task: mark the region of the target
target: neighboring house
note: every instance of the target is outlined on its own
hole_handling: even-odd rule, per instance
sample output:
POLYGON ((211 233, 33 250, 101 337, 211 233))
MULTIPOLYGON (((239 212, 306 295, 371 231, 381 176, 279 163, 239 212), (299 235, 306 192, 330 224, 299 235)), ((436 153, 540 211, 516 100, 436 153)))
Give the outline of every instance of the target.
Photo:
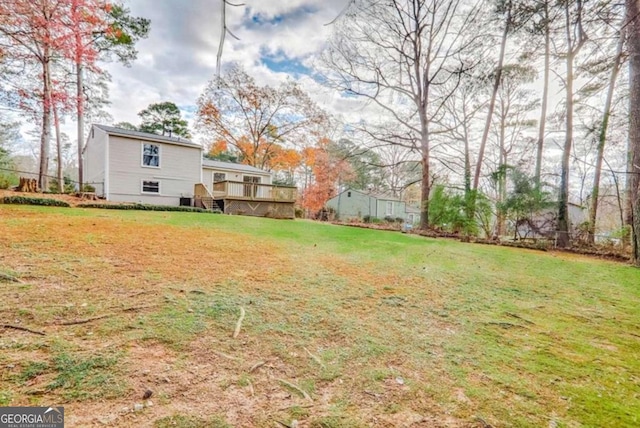
POLYGON ((93 125, 84 150, 84 172, 85 182, 95 187, 97 195, 110 201, 168 205, 194 205, 212 209, 219 209, 228 214, 239 214, 293 218, 296 187, 271 186, 271 173, 245 165, 217 161, 203 160, 201 146, 182 138, 163 136, 101 125, 93 125))
POLYGON ((405 210, 407 214, 406 221, 411 224, 416 225, 420 223, 420 222, 421 215, 420 208, 408 205, 406 205, 406 209, 405 210))
MULTIPOLYGON (((529 219, 519 221, 515 232, 519 238, 528 238, 555 237, 557 226, 557 207, 553 207, 542 211, 534 215, 529 219)), ((576 204, 568 203, 569 229, 571 233, 575 232, 578 226, 587 220, 587 214, 585 208, 576 204)))
POLYGON ((386 217, 401 218, 408 222, 415 223, 419 222, 419 210, 409 207, 402 201, 392 196, 379 194, 367 193, 357 190, 348 189, 327 201, 326 207, 331 208, 335 211, 339 219, 343 220, 356 219, 361 219, 367 216, 373 218, 383 219, 386 217))

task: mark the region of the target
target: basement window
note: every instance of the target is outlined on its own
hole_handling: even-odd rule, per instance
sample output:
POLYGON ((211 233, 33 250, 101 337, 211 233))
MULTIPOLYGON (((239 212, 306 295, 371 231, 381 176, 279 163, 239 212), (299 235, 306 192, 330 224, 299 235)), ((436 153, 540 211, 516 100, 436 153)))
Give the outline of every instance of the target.
POLYGON ((160 182, 158 181, 151 181, 143 180, 142 183, 142 193, 150 193, 159 194, 160 192, 160 182))

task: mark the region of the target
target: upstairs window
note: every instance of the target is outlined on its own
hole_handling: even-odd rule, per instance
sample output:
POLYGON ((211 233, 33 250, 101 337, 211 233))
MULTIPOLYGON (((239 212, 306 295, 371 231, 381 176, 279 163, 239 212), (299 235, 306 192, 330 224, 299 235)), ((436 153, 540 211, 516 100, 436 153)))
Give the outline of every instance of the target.
POLYGON ((144 143, 142 150, 142 166, 149 167, 160 167, 160 147, 154 144, 144 143))

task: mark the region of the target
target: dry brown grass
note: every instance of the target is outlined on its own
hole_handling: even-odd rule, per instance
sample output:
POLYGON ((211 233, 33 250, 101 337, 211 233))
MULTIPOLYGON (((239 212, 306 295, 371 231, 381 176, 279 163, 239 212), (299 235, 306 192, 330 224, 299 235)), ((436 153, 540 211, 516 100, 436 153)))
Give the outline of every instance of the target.
POLYGON ((579 404, 596 397, 589 391, 600 386, 611 398, 603 418, 615 411, 616 394, 633 396, 633 384, 610 385, 623 375, 638 345, 623 325, 635 325, 637 296, 628 285, 640 277, 621 266, 600 262, 602 271, 585 258, 433 241, 396 234, 289 222, 197 214, 38 208, 0 205, 0 272, 21 282, 0 281, 0 319, 5 323, 46 332, 44 337, 11 328, 0 329, 0 405, 64 404, 68 426, 218 426, 269 427, 298 420, 300 427, 484 427, 485 421, 495 426, 545 426, 553 420, 580 427, 579 404), (597 345, 609 377, 591 378, 592 345, 597 345), (606 283, 607 293, 586 283, 575 286, 571 281, 587 270, 586 278, 606 283), (587 396, 574 395, 575 404, 567 399, 574 378, 587 396), (153 406, 132 411, 148 388, 153 406), (247 312, 237 339, 232 337, 242 306, 247 312), (608 299, 616 305, 615 312, 607 312, 601 304, 608 299))
MULTIPOLYGON (((352 345, 359 325, 343 325, 340 318, 357 319, 367 331, 377 324, 378 298, 407 292, 410 280, 393 271, 383 275, 363 265, 354 265, 322 251, 313 260, 268 241, 243 242, 244 236, 210 228, 189 228, 145 222, 146 214, 124 218, 97 210, 90 216, 79 216, 0 205, 0 267, 25 284, 1 284, 2 320, 46 332, 45 337, 6 328, 2 333, 2 391, 10 395, 7 405, 64 403, 69 427, 106 423, 111 426, 149 426, 158 419, 180 413, 205 418, 221 414, 232 426, 274 426, 275 419, 287 423, 296 418, 305 426, 326 421, 325 426, 473 426, 445 414, 429 396, 395 381, 395 373, 420 378, 419 370, 399 355, 363 348, 373 372, 370 386, 354 375, 363 359, 350 360, 340 352, 352 345), (121 384, 117 391, 95 392, 95 399, 70 399, 59 389, 48 389, 55 374, 48 370, 23 382, 16 380, 33 361, 50 365, 59 352, 80 356, 119 355, 117 365, 111 368, 121 384), (335 286, 347 292, 333 306, 335 313, 319 312, 328 302, 311 303, 318 298, 316 286, 326 286, 325 281, 336 281, 335 286), (136 413, 130 410, 147 388, 153 390, 153 406, 136 413), (231 337, 241 304, 247 308, 247 317, 238 339, 231 337), (278 380, 293 382, 313 397, 311 402, 278 380), (304 351, 305 347, 326 361, 324 370, 304 351), (306 331, 297 331, 303 317, 306 331), (260 362, 265 363, 251 372, 251 367, 260 362)), ((437 292, 429 296, 437 302, 437 292)))

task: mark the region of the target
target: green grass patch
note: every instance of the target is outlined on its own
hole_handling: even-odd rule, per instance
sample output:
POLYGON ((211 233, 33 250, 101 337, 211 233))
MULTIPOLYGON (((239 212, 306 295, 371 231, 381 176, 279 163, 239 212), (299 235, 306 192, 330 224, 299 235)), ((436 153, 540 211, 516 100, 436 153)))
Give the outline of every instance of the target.
POLYGON ((14 395, 15 394, 11 391, 2 389, 4 390, 0 390, 0 406, 10 406, 12 402, 14 395))
POLYGON ((352 419, 347 416, 327 416, 318 418, 311 421, 310 428, 360 428, 364 426, 364 425, 357 421, 352 419))
POLYGON ((37 361, 31 361, 27 363, 18 377, 18 381, 24 384, 28 381, 38 376, 48 372, 49 368, 49 364, 45 362, 37 361))
MULTIPOLYGON (((125 383, 119 373, 120 354, 107 354, 83 355, 72 352, 59 343, 53 343, 51 349, 53 356, 50 361, 29 361, 22 363, 20 371, 10 377, 16 387, 26 387, 30 394, 40 394, 44 391, 49 391, 58 394, 66 401, 82 401, 100 398, 107 399, 119 396, 125 388, 125 383)), ((10 401, 16 391, 6 396, 5 401, 10 401)))
POLYGON ((214 416, 210 418, 204 419, 191 416, 181 415, 172 415, 174 416, 165 417, 155 421, 153 426, 156 428, 232 428, 222 417, 214 416))
POLYGON ((53 368, 55 372, 55 379, 46 387, 51 390, 60 390, 65 399, 79 401, 100 398, 116 398, 122 391, 124 386, 122 381, 113 370, 117 365, 119 359, 117 355, 98 355, 85 357, 63 353, 56 356, 53 361, 53 368))

